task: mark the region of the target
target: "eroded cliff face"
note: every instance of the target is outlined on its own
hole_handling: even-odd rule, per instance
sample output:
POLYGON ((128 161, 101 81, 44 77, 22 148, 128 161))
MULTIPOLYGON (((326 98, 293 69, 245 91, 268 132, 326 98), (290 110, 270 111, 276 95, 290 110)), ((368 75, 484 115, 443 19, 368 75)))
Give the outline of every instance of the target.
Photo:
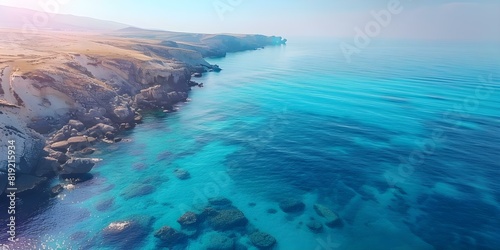
MULTIPOLYGON (((209 71, 219 71, 218 66, 210 64, 203 59, 205 56, 220 55, 233 51, 258 48, 267 44, 278 44, 284 41, 280 38, 257 36, 240 37, 222 36, 199 36, 197 42, 176 41, 166 42, 163 37, 156 40, 135 40, 130 38, 88 35, 75 36, 58 33, 32 35, 20 41, 0 41, 0 134, 2 132, 1 155, 7 155, 6 140, 15 139, 17 146, 19 191, 27 190, 55 175, 74 175, 83 174, 91 170, 97 160, 88 158, 93 151, 92 146, 99 141, 111 143, 118 142, 117 134, 120 130, 134 127, 143 118, 138 110, 153 109, 171 110, 175 103, 185 101, 191 86, 197 85, 191 79, 191 74, 209 71)), ((0 180, 0 192, 5 190, 5 180, 6 164, 1 157, 0 180)))
POLYGON ((58 167, 45 157, 49 154, 42 149, 45 147, 45 138, 27 127, 24 121, 18 118, 20 108, 6 103, 0 103, 0 132, 1 136, 0 153, 3 157, 0 158, 0 190, 4 191, 7 185, 8 159, 8 145, 15 145, 15 154, 16 162, 15 181, 18 191, 21 192, 32 188, 44 181, 49 177, 53 176, 56 169, 52 169, 52 167, 58 167), (9 144, 10 139, 14 141, 12 144, 9 144))

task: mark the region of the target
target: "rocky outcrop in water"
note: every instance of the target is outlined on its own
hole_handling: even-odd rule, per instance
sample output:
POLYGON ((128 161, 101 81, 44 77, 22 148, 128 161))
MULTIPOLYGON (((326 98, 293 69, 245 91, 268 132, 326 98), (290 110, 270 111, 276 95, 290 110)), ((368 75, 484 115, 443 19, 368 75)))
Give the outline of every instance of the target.
POLYGON ((66 162, 66 163, 62 165, 62 170, 59 174, 66 175, 80 175, 85 174, 91 171, 97 161, 96 159, 84 158, 71 158, 71 159, 66 162))

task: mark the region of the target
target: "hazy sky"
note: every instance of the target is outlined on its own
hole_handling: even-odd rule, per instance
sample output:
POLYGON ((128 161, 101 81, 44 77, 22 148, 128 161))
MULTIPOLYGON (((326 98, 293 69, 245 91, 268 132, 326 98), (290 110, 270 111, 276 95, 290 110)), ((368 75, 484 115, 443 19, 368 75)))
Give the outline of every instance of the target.
POLYGON ((59 14, 70 14, 120 22, 143 28, 193 32, 216 33, 258 33, 272 35, 294 36, 298 35, 317 36, 340 36, 345 37, 354 36, 356 27, 362 29, 375 18, 370 13, 388 9, 388 3, 395 1, 401 4, 401 13, 393 14, 387 26, 381 29, 381 35, 389 37, 437 39, 500 40, 500 0, 356 0, 171 0, 165 1, 149 0, 29 0, 0 0, 0 5, 4 5, 42 10, 41 3, 50 2, 59 2, 59 14))

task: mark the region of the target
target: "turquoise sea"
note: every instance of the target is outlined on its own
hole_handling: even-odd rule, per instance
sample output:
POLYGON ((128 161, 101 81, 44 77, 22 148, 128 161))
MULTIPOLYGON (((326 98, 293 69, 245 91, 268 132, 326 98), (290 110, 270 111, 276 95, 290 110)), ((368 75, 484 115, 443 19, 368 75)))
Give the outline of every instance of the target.
MULTIPOLYGON (((192 89, 189 102, 179 104, 177 113, 147 113, 144 123, 122 135, 125 141, 112 145, 99 145, 93 156, 104 159, 93 170, 91 179, 69 188, 56 198, 28 196, 20 199, 18 233, 21 239, 17 249, 156 249, 158 242, 153 233, 166 224, 180 231, 177 219, 186 211, 200 212, 209 198, 225 197, 249 219, 249 226, 271 235, 278 241, 274 249, 286 250, 376 249, 500 249, 500 77, 500 49, 489 44, 391 41, 376 40, 347 63, 339 48, 339 42, 319 39, 290 39, 288 45, 230 54, 224 58, 207 60, 224 68, 221 73, 206 73, 200 80, 205 87, 192 89), (154 217, 127 237, 104 242, 101 231, 112 222, 144 217, 154 217), (324 225, 322 233, 314 233, 306 225, 313 220, 324 223, 312 207, 318 202, 339 214, 343 225, 331 228, 324 225), (279 202, 287 198, 299 199, 306 205, 303 212, 288 214, 279 209, 279 202), (177 168, 189 171, 191 178, 181 181, 174 172, 177 168)), ((214 233, 205 228, 200 234, 174 249, 205 249, 214 233)), ((223 232, 236 241, 239 249, 255 249, 245 232, 223 232)), ((52 186, 63 181, 54 179, 52 186)))

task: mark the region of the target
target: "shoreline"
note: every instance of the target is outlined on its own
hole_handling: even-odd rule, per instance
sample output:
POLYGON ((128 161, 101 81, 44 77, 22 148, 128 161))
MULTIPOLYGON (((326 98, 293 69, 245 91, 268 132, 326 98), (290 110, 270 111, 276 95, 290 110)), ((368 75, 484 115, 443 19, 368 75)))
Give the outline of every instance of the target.
MULTIPOLYGON (((214 40, 205 48, 188 45, 192 50, 187 50, 182 42, 152 40, 148 43, 135 43, 132 38, 103 37, 104 41, 108 41, 115 46, 117 52, 122 53, 122 46, 129 46, 131 40, 133 45, 121 58, 116 55, 98 55, 92 51, 74 51, 81 48, 72 43, 66 46, 76 46, 69 51, 62 51, 54 58, 48 59, 42 69, 24 69, 16 62, 25 60, 24 54, 13 63, 0 64, 1 75, 0 82, 4 100, 0 105, 5 112, 0 112, 0 121, 6 121, 5 128, 0 131, 15 138, 25 138, 19 142, 24 144, 20 151, 23 168, 18 170, 18 193, 34 189, 54 178, 80 178, 91 171, 98 159, 90 158, 95 150, 93 146, 98 142, 117 143, 121 141, 120 134, 142 123, 143 112, 175 112, 174 105, 180 102, 185 102, 192 87, 203 87, 203 83, 192 81, 207 72, 217 72, 221 70, 218 66, 207 63, 203 58, 212 57, 223 57, 229 53, 285 44, 286 39, 253 35, 241 37, 234 37, 226 35, 218 35, 208 38, 214 40), (16 89, 9 89, 7 94, 3 82, 8 82, 13 86, 19 85, 29 91, 22 94, 16 89), (234 39, 240 43, 239 47, 221 44, 219 39, 234 39), (60 66, 52 66, 52 61, 65 67, 64 71, 60 66), (86 82, 90 80, 90 84, 81 84, 86 82)), ((3 182, 5 172, 0 168, 0 188, 4 193, 7 184, 3 182)), ((53 195, 62 192, 61 186, 54 186, 52 190, 53 195)), ((83 37, 91 42, 96 42, 94 37, 83 37)))

